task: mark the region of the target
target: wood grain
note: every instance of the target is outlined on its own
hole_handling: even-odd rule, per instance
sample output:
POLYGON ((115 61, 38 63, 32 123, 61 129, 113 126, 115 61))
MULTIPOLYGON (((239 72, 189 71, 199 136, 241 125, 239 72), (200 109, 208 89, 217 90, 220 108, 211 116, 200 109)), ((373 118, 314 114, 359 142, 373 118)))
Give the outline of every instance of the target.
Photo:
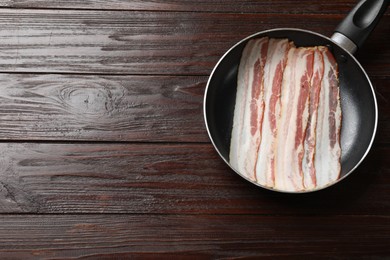
POLYGON ((15 257, 14 251, 19 252, 18 256, 24 259, 56 259, 60 258, 85 259, 114 259, 123 258, 170 259, 174 258, 195 259, 236 258, 234 257, 284 259, 312 257, 323 259, 335 258, 344 259, 352 258, 363 259, 386 258, 390 253, 388 242, 390 238, 390 216, 351 216, 345 225, 345 216, 334 215, 309 217, 305 216, 249 216, 223 215, 211 216, 199 215, 195 216, 117 215, 76 215, 38 216, 34 215, 12 216, 2 215, 0 219, 0 254, 4 257, 15 257))
POLYGON ((0 139, 7 140, 69 140, 110 141, 142 141, 155 142, 160 141, 209 142, 204 123, 202 111, 203 95, 207 77, 121 76, 46 75, 12 74, 0 74, 0 139))
POLYGON ((259 31, 280 27, 295 27, 311 30, 330 36, 337 25, 357 0, 316 1, 192 0, 52 0, 0 0, 0 259, 213 259, 217 258, 324 259, 389 259, 390 223, 390 167, 388 162, 390 153, 390 48, 390 9, 365 45, 356 55, 373 82, 379 105, 378 133, 373 147, 368 156, 352 175, 333 187, 310 194, 282 194, 264 190, 245 181, 225 165, 212 146, 207 136, 202 114, 203 95, 209 74, 224 52, 242 38, 259 31))
POLYGON ((273 1, 266 1, 244 0, 239 1, 227 0, 164 0, 107 0, 77 0, 70 1, 62 0, 0 0, 0 7, 17 8, 25 8, 80 9, 123 10, 140 10, 163 11, 183 11, 222 12, 228 12, 285 13, 346 13, 356 4, 356 0, 349 0, 317 1, 313 5, 313 1, 305 0, 297 1, 293 0, 273 1))
POLYGON ((375 147, 363 164, 349 177, 331 188, 314 193, 295 195, 282 194, 264 190, 247 182, 230 170, 219 157, 210 144, 105 144, 71 143, 63 144, 47 143, 0 143, 0 213, 110 213, 177 214, 279 214, 287 215, 334 214, 352 215, 357 214, 382 215, 390 205, 390 195, 388 191, 390 179, 390 167, 387 161, 390 147, 375 147))
MULTIPOLYGON (((209 142, 202 114, 203 96, 208 76, 127 76, 64 75, 10 74, 0 74, 0 140, 41 140, 64 141, 68 140, 83 141, 168 142, 209 142)), ((373 84, 376 90, 379 105, 380 123, 378 130, 377 142, 383 144, 390 144, 390 105, 389 78, 373 78, 373 84)))
MULTIPOLYGON (((209 13, 180 12, 110 11, 39 10, 24 10, 0 9, 0 72, 17 72, 111 74, 208 75, 221 56, 235 43, 245 37, 256 32, 277 27, 294 27, 312 30, 330 36, 343 16, 338 14, 309 15, 271 14, 209 13)), ((390 15, 385 15, 360 57, 371 76, 389 76, 390 53, 386 43, 390 41, 390 29, 387 25, 390 21, 390 15)))

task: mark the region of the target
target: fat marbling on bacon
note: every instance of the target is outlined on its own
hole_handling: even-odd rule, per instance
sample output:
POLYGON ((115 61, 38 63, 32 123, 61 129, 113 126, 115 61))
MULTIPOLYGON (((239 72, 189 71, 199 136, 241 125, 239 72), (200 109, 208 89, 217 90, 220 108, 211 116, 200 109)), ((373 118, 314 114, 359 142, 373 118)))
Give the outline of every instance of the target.
POLYGON ((263 92, 265 106, 262 127, 262 135, 266 138, 262 138, 258 153, 255 172, 257 181, 267 186, 272 187, 275 185, 275 157, 278 124, 280 115, 280 98, 283 75, 287 60, 288 51, 293 45, 286 39, 270 39, 266 63, 264 70, 264 87, 263 92))
MULTIPOLYGON (((315 168, 314 161, 316 149, 316 139, 318 111, 319 102, 320 102, 321 84, 323 78, 324 70, 324 60, 322 55, 319 50, 324 48, 318 46, 318 49, 314 51, 313 73, 311 81, 311 85, 309 101, 309 113, 308 122, 304 144, 304 158, 302 162, 304 185, 305 189, 314 189, 317 185, 316 171, 315 168)), ((321 102, 323 102, 322 98, 321 102)))
POLYGON ((308 110, 310 86, 313 70, 314 49, 310 48, 294 48, 289 49, 287 62, 283 77, 281 101, 281 114, 279 126, 277 134, 278 142, 276 157, 276 175, 275 188, 288 191, 303 190, 303 178, 302 163, 304 152, 304 146, 303 148, 308 119, 308 110))
POLYGON ((236 102, 234 114, 234 120, 232 134, 230 153, 230 162, 233 167, 238 170, 248 178, 255 181, 254 169, 257 158, 257 154, 261 139, 261 127, 264 109, 263 90, 264 67, 265 65, 269 38, 260 38, 262 39, 251 40, 248 42, 242 54, 242 58, 239 66, 236 97, 236 102))
POLYGON ((337 180, 341 170, 340 162, 341 158, 340 138, 341 120, 341 109, 339 93, 337 64, 332 54, 327 48, 322 46, 312 47, 295 47, 293 42, 286 39, 277 39, 265 37, 251 40, 245 45, 238 70, 236 99, 230 148, 230 163, 233 168, 249 179, 269 188, 284 191, 304 191, 323 187, 337 180))
POLYGON ((324 74, 322 82, 318 112, 318 118, 316 136, 317 141, 315 155, 316 153, 315 162, 317 182, 317 186, 322 187, 327 185, 333 182, 339 178, 341 167, 340 163, 341 151, 340 143, 341 125, 342 113, 340 104, 339 91, 338 68, 335 58, 327 48, 322 48, 321 51, 324 61, 324 74))

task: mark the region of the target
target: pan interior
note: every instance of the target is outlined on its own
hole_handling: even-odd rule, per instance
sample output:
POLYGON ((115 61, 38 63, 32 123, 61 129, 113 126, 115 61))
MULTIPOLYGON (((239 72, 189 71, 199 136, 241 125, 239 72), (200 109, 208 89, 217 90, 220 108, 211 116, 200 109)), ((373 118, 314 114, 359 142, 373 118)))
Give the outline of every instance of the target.
MULTIPOLYGON (((340 93, 342 112, 342 120, 341 141, 342 155, 341 162, 342 166, 341 179, 354 169, 361 161, 365 156, 371 145, 376 126, 377 114, 375 97, 369 80, 367 76, 360 66, 352 56, 327 38, 310 32, 298 30, 273 30, 252 36, 251 38, 265 36, 279 38, 287 38, 295 42, 296 46, 313 46, 324 45, 329 46, 338 61, 339 67, 340 93)), ((246 39, 231 49, 220 61, 210 77, 205 100, 205 114, 210 136, 216 148, 219 153, 228 164, 229 160, 229 151, 234 109, 237 84, 237 72, 243 48, 249 39, 246 39)))

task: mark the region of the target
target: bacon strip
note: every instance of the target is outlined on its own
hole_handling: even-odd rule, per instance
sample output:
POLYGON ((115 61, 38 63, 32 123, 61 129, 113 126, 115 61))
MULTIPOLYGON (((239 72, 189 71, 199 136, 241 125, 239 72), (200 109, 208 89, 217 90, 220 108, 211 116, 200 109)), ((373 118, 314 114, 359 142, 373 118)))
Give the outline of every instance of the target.
POLYGON ((285 191, 297 191, 310 190, 327 186, 339 178, 341 167, 340 161, 341 157, 340 137, 341 125, 341 109, 339 93, 338 71, 337 64, 331 52, 325 46, 296 48, 288 39, 271 39, 263 38, 250 40, 243 51, 238 73, 236 100, 229 158, 232 167, 251 180, 270 188, 285 191))
POLYGON ((308 119, 308 112, 310 84, 313 72, 313 64, 314 52, 312 48, 291 48, 289 51, 287 64, 283 76, 281 106, 281 111, 280 126, 278 130, 278 141, 276 161, 276 167, 275 188, 280 190, 289 191, 297 191, 304 190, 302 166, 302 162, 304 153, 303 145, 308 119))
POLYGON ((321 88, 318 115, 317 131, 316 132, 317 136, 315 164, 317 183, 317 187, 323 187, 328 185, 337 180, 339 177, 341 169, 340 161, 341 153, 340 141, 341 119, 341 109, 338 82, 338 71, 337 64, 331 52, 326 48, 322 48, 321 50, 324 60, 324 76, 321 88))
POLYGON ((269 187, 273 187, 275 182, 275 158, 277 134, 277 125, 280 115, 280 99, 283 74, 286 65, 288 52, 292 44, 286 39, 270 39, 267 56, 267 61, 264 70, 264 96, 265 104, 264 117, 262 127, 262 135, 268 138, 263 138, 260 145, 256 167, 256 176, 258 183, 269 187))
POLYGON ((263 92, 263 78, 264 66, 266 61, 268 44, 268 38, 263 38, 250 40, 244 49, 241 60, 238 75, 236 102, 233 121, 233 126, 229 159, 232 167, 250 179, 255 180, 255 175, 254 175, 258 149, 261 141, 261 127, 264 109, 263 92))
POLYGON ((324 62, 321 50, 323 49, 323 47, 319 47, 315 49, 314 55, 313 76, 311 82, 311 86, 309 108, 309 112, 308 125, 305 138, 304 145, 304 158, 302 162, 302 165, 304 177, 304 186, 307 190, 315 188, 317 184, 316 181, 316 171, 315 167, 314 162, 316 147, 316 133, 317 127, 318 109, 321 86, 324 72, 324 62))

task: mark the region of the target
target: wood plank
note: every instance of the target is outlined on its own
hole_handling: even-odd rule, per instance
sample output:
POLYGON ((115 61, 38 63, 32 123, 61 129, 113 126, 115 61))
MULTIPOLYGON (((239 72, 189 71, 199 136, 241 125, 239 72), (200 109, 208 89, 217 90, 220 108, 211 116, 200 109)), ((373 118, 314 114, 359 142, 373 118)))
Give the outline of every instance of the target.
POLYGON ((0 74, 0 139, 7 140, 42 140, 139 141, 155 142, 160 141, 209 142, 204 123, 202 110, 204 89, 208 77, 120 76, 47 75, 11 74, 0 74))
MULTIPOLYGON (((202 111, 204 91, 208 77, 202 76, 121 76, 66 75, 8 74, 0 74, 0 140, 46 140, 63 141, 67 140, 88 141, 187 142, 209 142, 204 123, 202 111)), ((374 78, 373 81, 377 94, 379 106, 380 122, 378 131, 377 142, 383 144, 390 144, 390 103, 389 78, 374 78)))
POLYGON ((378 114, 379 112, 378 121, 379 119, 375 142, 383 144, 390 144, 390 89, 387 87, 390 83, 385 80, 377 78, 371 78, 372 82, 375 92, 377 100, 378 106, 378 114))
POLYGON ((161 0, 131 0, 93 0, 95 1, 77 0, 69 1, 63 0, 0 0, 0 6, 10 8, 28 8, 75 9, 128 10, 172 11, 191 11, 214 12, 225 12, 276 13, 346 13, 356 4, 356 0, 336 0, 331 1, 320 0, 315 2, 308 0, 303 0, 299 1, 291 0, 265 1, 243 0, 239 1, 229 0, 161 0))
POLYGON ((186 259, 205 259, 245 257, 255 258, 261 257, 284 259, 312 257, 323 259, 333 258, 344 259, 383 259, 390 255, 388 244, 390 237, 390 216, 348 216, 338 215, 310 217, 306 216, 259 216, 225 215, 210 216, 206 215, 189 216, 175 215, 162 216, 158 215, 23 215, 14 216, 0 215, 0 255, 8 259, 56 259, 60 258, 85 259, 116 259, 125 257, 132 258, 153 259, 157 258, 169 259, 180 257, 186 259))
MULTIPOLYGON (((223 53, 239 40, 255 32, 278 27, 294 27, 312 30, 330 36, 343 16, 336 14, 312 15, 308 14, 292 15, 273 14, 209 13, 175 12, 101 11, 46 10, 32 10, 0 9, 0 71, 5 72, 77 73, 136 74, 208 75, 223 53)), ((369 74, 375 76, 389 76, 390 54, 386 43, 390 41, 390 29, 387 25, 390 21, 390 15, 385 15, 360 57, 363 64, 367 64, 369 74)))
POLYGON ((170 214, 287 214, 291 215, 320 214, 369 214, 373 215, 382 214, 390 208, 390 167, 387 163, 390 147, 375 146, 364 163, 351 176, 331 188, 315 193, 295 195, 272 192, 260 188, 247 182, 230 170, 219 157, 210 144, 104 144, 72 143, 66 144, 46 143, 0 143, 0 213, 137 213, 170 214))

